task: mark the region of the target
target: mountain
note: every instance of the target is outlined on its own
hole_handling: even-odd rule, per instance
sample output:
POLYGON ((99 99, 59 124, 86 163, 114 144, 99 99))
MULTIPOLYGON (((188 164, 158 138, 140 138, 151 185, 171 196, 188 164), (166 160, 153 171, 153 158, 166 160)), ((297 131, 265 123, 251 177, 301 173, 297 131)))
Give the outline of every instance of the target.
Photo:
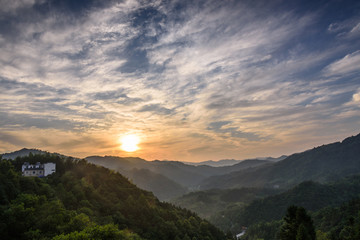
POLYGON ((280 161, 286 158, 287 156, 284 155, 277 158, 270 157, 258 158, 241 160, 229 159, 225 159, 217 161, 210 160, 206 161, 198 162, 182 162, 188 165, 198 166, 203 165, 211 166, 212 167, 219 167, 232 166, 239 163, 243 161, 258 160, 264 160, 274 162, 280 161))
POLYGON ((227 209, 232 209, 238 207, 242 207, 256 199, 262 198, 271 195, 281 192, 279 190, 273 189, 245 188, 239 189, 213 189, 209 190, 192 192, 184 195, 175 199, 171 200, 171 203, 185 208, 197 213, 201 217, 210 220, 217 216, 221 212, 227 209))
POLYGON ((0 159, 0 230, 2 239, 51 239, 55 240, 66 239, 112 239, 137 240, 146 239, 150 240, 161 239, 165 240, 172 239, 226 239, 223 233, 206 221, 201 219, 190 211, 175 207, 171 204, 160 202, 152 193, 139 189, 120 174, 105 168, 88 163, 84 160, 75 160, 71 158, 65 158, 55 155, 35 155, 31 155, 13 160, 0 159), (25 177, 21 176, 21 165, 25 162, 35 163, 56 162, 56 173, 44 178, 25 177))
POLYGON ((194 166, 175 161, 161 161, 157 160, 153 161, 149 161, 139 158, 127 158, 108 156, 103 157, 99 156, 91 156, 84 158, 89 162, 109 168, 119 172, 129 178, 140 187, 153 192, 162 200, 168 200, 179 196, 187 192, 187 191, 197 189, 199 185, 199 183, 211 176, 221 175, 222 174, 243 169, 247 169, 270 163, 269 161, 263 160, 245 160, 232 166, 220 167, 213 167, 204 165, 198 166, 194 166), (159 188, 159 179, 161 178, 163 188, 159 188), (146 173, 149 178, 145 180, 143 174, 146 173), (146 170, 146 172, 142 172, 138 170, 146 170), (137 172, 133 170, 137 168, 137 172), (178 189, 174 189, 177 185, 178 189))
POLYGON ((295 205, 304 207, 309 211, 317 211, 323 208, 338 206, 344 203, 360 196, 360 175, 349 177, 327 184, 322 184, 309 181, 303 182, 288 191, 253 201, 249 205, 237 212, 236 217, 231 219, 240 226, 246 225, 246 226, 264 221, 280 220, 285 213, 288 206, 295 205))
POLYGON ((215 167, 231 166, 236 164, 242 161, 243 160, 227 159, 222 159, 224 160, 215 161, 211 160, 199 162, 182 162, 188 165, 198 166, 201 165, 205 165, 215 167))
POLYGON ((283 155, 277 158, 270 157, 262 158, 257 158, 260 160, 265 160, 273 162, 277 162, 283 160, 289 156, 283 155))
POLYGON ((230 189, 217 189, 195 192, 187 194, 172 201, 175 204, 193 211, 205 218, 224 231, 230 230, 235 233, 241 232, 242 226, 249 226, 263 222, 267 222, 280 220, 285 213, 288 206, 295 205, 304 207, 310 211, 317 211, 326 207, 333 207, 338 206, 351 199, 360 197, 360 174, 355 176, 347 177, 331 183, 323 184, 310 181, 303 182, 286 191, 280 191, 280 189, 260 189, 252 188, 230 189))
POLYGON ((23 148, 23 149, 8 153, 1 154, 2 158, 5 159, 9 159, 13 160, 17 158, 17 157, 21 157, 28 156, 30 153, 34 155, 56 155, 61 157, 65 157, 66 158, 67 156, 57 153, 52 153, 45 151, 37 149, 31 149, 23 148))
POLYGON ((351 239, 360 239, 360 196, 359 192, 360 186, 360 176, 358 175, 353 177, 349 177, 333 183, 324 185, 312 182, 305 182, 297 186, 290 191, 254 202, 248 206, 238 211, 236 215, 223 213, 228 216, 235 216, 230 221, 237 222, 237 228, 239 229, 241 225, 240 221, 252 221, 252 224, 247 229, 246 234, 241 238, 245 240, 260 239, 268 240, 277 239, 276 235, 283 223, 281 219, 285 214, 287 206, 304 206, 311 214, 316 230, 317 239, 330 239, 334 240, 351 239))
POLYGON ((2 154, 2 158, 5 159, 15 159, 16 157, 20 157, 27 156, 31 153, 34 154, 47 154, 48 152, 36 149, 31 149, 23 148, 23 149, 9 153, 2 154))
MULTIPOLYGON (((153 192, 161 201, 169 200, 182 195, 186 193, 190 190, 197 189, 200 182, 211 176, 219 175, 243 169, 251 168, 268 163, 270 161, 262 160, 244 160, 232 166, 218 167, 213 167, 204 165, 198 166, 189 165, 176 161, 161 161, 157 160, 153 161, 147 161, 143 159, 135 157, 119 157, 107 156, 103 157, 99 156, 91 156, 84 158, 89 162, 106 167, 119 172, 130 179, 130 180, 141 188, 153 192)), ((27 149, 26 148, 10 153, 6 153, 2 155, 4 159, 15 159, 16 157, 27 156, 31 153, 36 154, 49 155, 50 153, 45 151, 34 149, 27 149)), ((65 158, 66 156, 56 153, 51 153, 65 158)))
POLYGON ((137 169, 135 168, 123 175, 128 177, 135 185, 142 189, 147 190, 153 192, 156 197, 163 201, 169 200, 176 196, 180 196, 188 192, 187 188, 184 187, 168 178, 163 175, 155 173, 147 169, 137 169))
POLYGON ((360 173, 360 134, 347 138, 343 141, 325 145, 300 153, 294 154, 280 161, 258 167, 245 169, 220 176, 213 176, 203 181, 200 185, 201 189, 221 188, 258 187, 288 188, 304 181, 311 180, 319 182, 326 182, 337 179, 342 177, 360 173))
POLYGON ((328 207, 321 210, 313 214, 314 225, 318 230, 318 235, 326 236, 321 239, 332 239, 336 240, 347 239, 360 239, 360 214, 359 216, 360 208, 360 198, 356 198, 349 201, 337 207, 328 207))
POLYGON ((156 173, 161 174, 185 187, 195 187, 203 180, 211 176, 219 175, 236 171, 255 167, 269 163, 269 161, 263 160, 245 160, 232 166, 218 167, 213 167, 204 165, 196 166, 188 165, 182 162, 174 161, 161 161, 157 160, 153 161, 149 161, 139 158, 128 158, 108 156, 103 157, 99 156, 92 156, 84 158, 89 162, 107 167, 114 170, 120 171, 128 171, 135 168, 140 169, 146 169, 156 173))
MULTIPOLYGON (((356 198, 335 207, 327 207, 315 212, 311 212, 311 216, 316 230, 316 239, 321 240, 345 240, 343 239, 355 240, 360 239, 360 215, 358 214, 360 210, 360 198, 356 198)), ((240 238, 243 240, 251 240, 258 239, 269 240, 278 239, 278 233, 283 225, 284 220, 280 220, 276 221, 266 222, 263 221, 248 227, 245 234, 240 238)))

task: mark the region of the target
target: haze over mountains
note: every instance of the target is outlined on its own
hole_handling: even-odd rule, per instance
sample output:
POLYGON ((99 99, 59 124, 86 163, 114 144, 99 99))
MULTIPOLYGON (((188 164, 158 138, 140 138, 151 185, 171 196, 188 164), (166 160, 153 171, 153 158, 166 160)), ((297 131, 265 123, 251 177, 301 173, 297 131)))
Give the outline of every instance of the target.
MULTIPOLYGON (((204 164, 197 166, 189 165, 185 163, 176 161, 161 161, 157 160, 153 161, 147 161, 143 159, 134 157, 126 157, 128 158, 108 156, 103 157, 99 156, 91 156, 84 158, 89 162, 115 170, 132 180, 139 187, 152 192, 161 200, 168 200, 180 196, 188 191, 200 188, 200 183, 209 177, 228 173, 258 166, 270 163, 268 160, 259 160, 257 159, 240 161, 236 160, 237 164, 230 166, 214 167, 204 164)), ((48 152, 34 149, 23 149, 12 153, 4 154, 3 158, 15 159, 18 156, 26 156, 31 152, 34 154, 45 154, 48 152)))
MULTIPOLYGON (((196 166, 205 165, 214 167, 231 166, 246 160, 225 159, 222 160, 217 161, 213 161, 213 160, 198 162, 183 162, 188 165, 192 165, 196 166)), ((286 158, 287 156, 285 155, 283 155, 277 158, 269 157, 258 158, 250 159, 245 159, 248 160, 261 160, 274 161, 274 162, 282 160, 286 158)))
POLYGON ((341 142, 338 142, 317 147, 301 153, 294 154, 281 161, 268 165, 261 166, 243 171, 238 171, 230 174, 214 177, 207 179, 201 183, 201 188, 205 189, 214 188, 254 187, 266 187, 287 188, 303 181, 312 180, 320 182, 326 182, 337 179, 341 177, 352 175, 360 172, 360 133, 359 135, 347 138, 341 142))
MULTIPOLYGON (((187 163, 176 161, 147 161, 143 159, 134 157, 95 156, 91 156, 84 158, 89 162, 115 170, 127 177, 140 187, 146 190, 151 191, 162 200, 168 200, 180 196, 186 192, 201 189, 221 188, 222 189, 242 187, 261 187, 285 189, 295 185, 303 181, 311 180, 324 183, 345 176, 351 175, 360 172, 360 134, 356 136, 350 137, 342 141, 317 147, 307 151, 291 155, 287 157, 257 159, 238 161, 240 160, 225 160, 217 162, 212 161, 202 162, 197 165, 190 165, 187 163), (228 166, 220 166, 231 162, 236 164, 228 166), (214 167, 214 163, 218 163, 219 167, 214 167)), ((33 150, 25 149, 16 152, 3 155, 3 158, 11 158, 28 154, 33 150)), ((47 153, 39 150, 34 150, 34 154, 43 153, 47 153)))
MULTIPOLYGON (((330 239, 338 239, 343 228, 350 228, 344 221, 330 229, 322 228, 322 221, 329 221, 330 215, 323 216, 326 207, 332 207, 334 212, 339 211, 335 209, 342 204, 352 205, 349 200, 360 197, 360 134, 347 138, 342 141, 320 146, 300 153, 296 153, 286 157, 245 160, 225 160, 218 163, 211 161, 203 162, 197 165, 176 161, 147 161, 143 159, 134 157, 94 156, 86 157, 85 161, 115 170, 128 178, 139 187, 152 192, 161 200, 166 200, 197 213, 224 231, 230 230, 234 234, 240 232, 243 226, 251 226, 244 239, 251 239, 255 236, 266 239, 273 239, 276 231, 281 224, 279 220, 285 213, 287 206, 294 204, 303 206, 311 211, 316 211, 315 215, 320 229, 326 234, 336 236, 330 239), (223 166, 231 163, 236 163, 228 166, 223 166), (263 221, 268 221, 265 226, 263 221)), ((42 150, 23 149, 12 153, 3 154, 2 158, 14 159, 18 156, 32 155, 36 158, 37 154, 48 157, 53 156, 64 158, 62 154, 51 154, 42 150)), ((360 225, 360 220, 349 211, 344 216, 353 216, 360 225)))

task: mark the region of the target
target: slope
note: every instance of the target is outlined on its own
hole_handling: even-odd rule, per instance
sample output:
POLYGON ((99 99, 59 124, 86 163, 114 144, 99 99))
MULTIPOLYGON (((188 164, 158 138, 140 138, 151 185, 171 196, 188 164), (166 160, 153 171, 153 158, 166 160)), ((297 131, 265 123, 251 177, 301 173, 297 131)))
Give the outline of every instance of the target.
POLYGON ((27 157, 17 158, 13 161, 0 159, 0 230, 3 239, 85 239, 84 235, 90 237, 96 235, 95 239, 187 239, 191 238, 204 239, 225 239, 224 235, 209 223, 201 219, 189 211, 178 208, 166 203, 159 202, 152 193, 139 189, 120 174, 88 163, 84 160, 63 159, 59 156, 46 154, 48 155, 31 155, 27 157), (20 172, 21 164, 26 161, 31 163, 38 162, 56 162, 56 173, 45 178, 22 177, 20 172))
POLYGON ((124 174, 126 176, 135 184, 140 188, 146 190, 153 192, 156 197, 162 201, 166 201, 171 199, 175 196, 180 196, 187 193, 187 189, 179 184, 164 176, 160 174, 158 174, 146 169, 136 169, 136 168, 124 174))
POLYGON ((275 195, 266 197, 262 199, 258 199, 252 202, 248 206, 230 209, 220 212, 213 222, 216 225, 224 227, 229 222, 234 223, 233 228, 239 230, 243 226, 247 226, 265 221, 280 220, 284 215, 288 206, 293 205, 301 206, 310 211, 317 211, 323 208, 333 206, 338 206, 345 202, 355 198, 360 197, 360 175, 355 175, 357 176, 348 177, 338 181, 327 184, 322 184, 309 181, 304 182, 285 192, 275 195))
MULTIPOLYGON (((360 198, 356 198, 336 206, 329 206, 311 213, 316 231, 317 239, 329 240, 360 239, 360 198)), ((247 229, 246 234, 241 238, 245 240, 261 239, 268 240, 277 239, 277 234, 282 225, 283 221, 277 220, 277 221, 261 222, 252 225, 247 229)))
POLYGON ((145 187, 145 189, 154 192, 161 200, 165 200, 177 197, 184 193, 189 189, 197 189, 200 182, 209 177, 243 169, 253 168, 257 166, 269 164, 269 161, 263 160, 246 160, 232 166, 221 167, 201 166, 193 166, 185 164, 181 162, 173 161, 161 161, 157 160, 153 161, 146 161, 140 158, 127 158, 108 156, 103 157, 99 156, 86 157, 86 161, 112 169, 121 173, 132 180, 141 187, 145 187), (146 184, 144 184, 144 180, 139 171, 133 171, 134 169, 143 170, 147 170, 148 177, 146 184), (166 190, 176 186, 173 184, 177 184, 181 191, 173 190, 170 192, 166 190), (162 178, 163 190, 158 187, 158 178, 162 178))
POLYGON ((301 153, 294 154, 281 161, 265 166, 260 166, 256 168, 247 169, 220 176, 211 177, 205 180, 201 184, 201 189, 220 188, 249 187, 274 187, 287 188, 295 185, 303 181, 310 180, 321 182, 326 182, 354 174, 360 173, 360 133, 359 135, 347 138, 343 141, 321 146, 301 153))
POLYGON ((274 189, 267 189, 245 188, 239 189, 213 189, 209 190, 192 192, 172 200, 170 201, 174 204, 188 209, 195 212, 200 216, 208 220, 212 219, 220 213, 226 210, 235 208, 242 207, 256 199, 262 198, 271 195, 279 193, 279 191, 274 189))

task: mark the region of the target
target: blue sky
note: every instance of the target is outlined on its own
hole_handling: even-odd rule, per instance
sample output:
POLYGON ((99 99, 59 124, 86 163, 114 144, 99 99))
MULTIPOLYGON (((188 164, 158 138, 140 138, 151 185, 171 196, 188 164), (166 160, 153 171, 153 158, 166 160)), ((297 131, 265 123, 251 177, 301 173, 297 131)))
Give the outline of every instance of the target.
POLYGON ((241 159, 260 156, 277 156, 304 150, 360 133, 360 1, 238 1, 234 0, 216 1, 116 1, 0 0, 0 152, 8 152, 24 147, 33 147, 81 157, 89 155, 130 155, 120 150, 118 139, 125 134, 137 134, 141 139, 140 150, 131 154, 148 159, 166 159, 190 161, 230 158, 241 159))

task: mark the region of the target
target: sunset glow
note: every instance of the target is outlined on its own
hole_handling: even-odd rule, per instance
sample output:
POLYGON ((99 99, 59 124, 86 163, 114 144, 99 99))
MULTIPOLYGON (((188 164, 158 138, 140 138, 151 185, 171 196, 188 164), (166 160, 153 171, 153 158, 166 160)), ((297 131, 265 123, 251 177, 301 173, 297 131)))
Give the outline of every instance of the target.
POLYGON ((127 152, 133 152, 139 149, 138 145, 140 141, 140 138, 137 136, 133 134, 129 135, 126 135, 120 139, 121 145, 121 149, 127 152))
POLYGON ((359 132, 360 114, 360 1, 291 1, 191 1, 187 0, 159 1, 126 0, 122 1, 58 1, 38 0, 26 1, 3 1, 0 12, 0 152, 10 152, 26 147, 58 152, 77 157, 84 157, 95 154, 120 156, 128 152, 145 159, 197 161, 252 158, 262 156, 279 156, 304 150, 322 144, 338 141, 359 132), (126 134, 139 134, 140 140, 133 136, 124 142, 118 142, 119 135, 126 134))

